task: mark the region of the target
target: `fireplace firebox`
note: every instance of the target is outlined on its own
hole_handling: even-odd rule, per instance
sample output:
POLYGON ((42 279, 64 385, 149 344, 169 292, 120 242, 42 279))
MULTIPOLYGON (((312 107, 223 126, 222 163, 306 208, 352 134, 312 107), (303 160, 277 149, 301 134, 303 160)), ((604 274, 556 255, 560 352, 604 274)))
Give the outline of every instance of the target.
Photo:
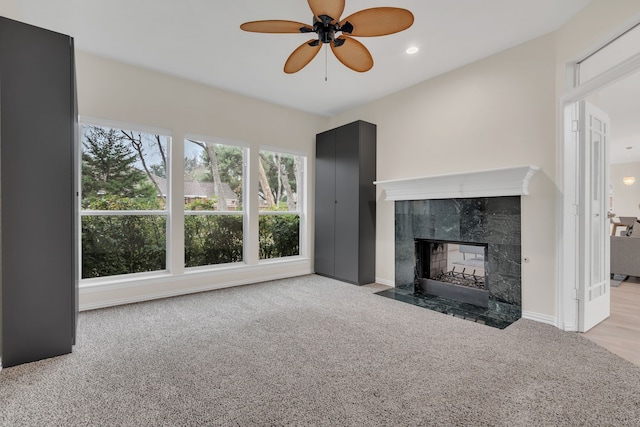
POLYGON ((488 277, 487 271, 488 247, 487 243, 476 243, 426 239, 415 239, 415 270, 414 293, 421 295, 428 295, 441 297, 481 307, 488 308, 489 304, 488 277))

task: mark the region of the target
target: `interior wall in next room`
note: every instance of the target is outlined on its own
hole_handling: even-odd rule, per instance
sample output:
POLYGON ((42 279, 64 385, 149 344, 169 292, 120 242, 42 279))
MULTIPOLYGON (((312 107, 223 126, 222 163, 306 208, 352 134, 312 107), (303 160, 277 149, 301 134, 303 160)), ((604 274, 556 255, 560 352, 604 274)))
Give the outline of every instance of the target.
POLYGON ((628 163, 611 164, 611 175, 610 184, 612 189, 613 201, 613 212, 618 216, 631 216, 640 217, 640 162, 632 162, 628 163), (635 182, 631 185, 626 185, 622 182, 624 177, 635 177, 635 182))

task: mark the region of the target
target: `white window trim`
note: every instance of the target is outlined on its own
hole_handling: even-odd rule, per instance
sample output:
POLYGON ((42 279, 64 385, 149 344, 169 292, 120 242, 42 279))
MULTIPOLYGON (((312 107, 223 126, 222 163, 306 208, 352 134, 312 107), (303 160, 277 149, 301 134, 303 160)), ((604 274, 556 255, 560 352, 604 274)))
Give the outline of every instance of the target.
POLYGON ((264 151, 273 153, 277 153, 295 156, 308 157, 308 152, 301 150, 296 150, 288 148, 283 148, 271 146, 264 145, 260 145, 259 151, 264 151))
MULTIPOLYGON (((259 152, 265 151, 266 152, 275 153, 299 157, 302 157, 302 169, 300 178, 302 182, 297 187, 297 194, 298 198, 297 203, 297 211, 275 211, 259 210, 259 215, 266 214, 278 215, 281 214, 297 214, 301 216, 301 222, 302 220, 302 216, 306 213, 306 194, 308 190, 306 177, 308 165, 308 156, 303 151, 299 151, 284 149, 278 149, 277 147, 260 145, 259 152)), ((302 222, 301 223, 302 228, 302 222)))
POLYGON ((258 259, 258 265, 273 263, 279 260, 304 259, 308 259, 309 255, 309 235, 310 233, 308 223, 308 200, 306 196, 309 190, 307 177, 308 173, 308 156, 305 151, 299 151, 271 146, 261 145, 258 154, 262 151, 302 157, 302 169, 300 178, 301 182, 297 186, 298 194, 297 211, 280 211, 258 210, 258 220, 261 215, 269 216, 278 215, 295 215, 299 216, 299 255, 287 257, 264 259, 258 259))
MULTIPOLYGON (((249 233, 247 232, 248 224, 248 211, 246 201, 243 200, 242 209, 233 211, 218 211, 204 210, 194 211, 184 209, 183 203, 183 216, 238 216, 242 218, 243 224, 243 260, 238 262, 215 264, 188 267, 184 266, 184 273, 201 272, 213 272, 220 271, 231 266, 248 265, 247 258, 247 252, 249 233)), ((247 190, 248 162, 248 158, 250 155, 250 144, 242 141, 235 140, 207 135, 202 135, 191 133, 186 133, 183 138, 185 143, 192 140, 202 142, 235 147, 243 149, 242 172, 242 185, 243 199, 246 199, 247 190)), ((184 175, 181 179, 183 188, 184 188, 184 175)), ((183 149, 182 161, 184 162, 184 147, 183 149)))
POLYGON ((189 133, 184 136, 185 141, 189 140, 193 140, 202 142, 206 142, 215 144, 235 146, 250 149, 250 144, 246 142, 219 137, 216 137, 208 135, 204 135, 192 134, 189 133))
MULTIPOLYGON (((84 310, 172 296, 312 273, 311 262, 309 258, 309 232, 306 217, 308 208, 306 197, 309 190, 307 177, 309 152, 273 146, 266 146, 218 137, 188 133, 118 121, 106 120, 88 116, 80 116, 77 129, 81 142, 81 125, 90 125, 163 135, 171 138, 168 153, 169 162, 167 174, 170 187, 175 191, 169 191, 166 211, 84 211, 84 215, 154 215, 165 216, 167 223, 167 269, 162 270, 83 279, 80 286, 81 302, 80 309, 84 310), (254 194, 257 189, 257 165, 260 150, 303 157, 303 167, 297 211, 259 211, 257 201, 246 195, 242 211, 185 211, 181 193, 177 188, 184 187, 182 175, 173 180, 175 172, 181 175, 185 141, 190 139, 240 147, 246 149, 243 166, 244 195, 254 194), (175 234, 186 215, 242 215, 244 219, 244 249, 243 262, 190 267, 184 267, 182 254, 172 253, 181 248, 178 240, 185 236, 175 234), (300 216, 300 254, 296 256, 259 260, 257 229, 260 215, 283 215, 287 214, 300 216), (172 236, 177 242, 168 241, 172 236), (247 251, 256 253, 248 255, 247 251)), ((81 176, 81 160, 82 146, 78 143, 78 157, 77 166, 78 176, 81 176)), ((78 247, 81 247, 81 236, 78 232, 78 247)), ((77 201, 79 213, 81 200, 78 196, 77 201)), ((80 195, 80 180, 78 180, 78 195, 80 195)), ((79 262, 77 270, 82 270, 79 262)))
POLYGON ((168 216, 169 212, 166 210, 159 211, 161 210, 83 210, 81 212, 81 216, 168 216))
POLYGON ((268 216, 289 215, 294 215, 301 216, 303 212, 299 211, 269 211, 263 210, 258 212, 261 215, 268 216))
POLYGON ((111 120, 102 119, 90 116, 79 116, 78 118, 79 128, 83 125, 88 125, 116 129, 122 129, 131 131, 156 135, 155 134, 172 138, 172 130, 157 127, 138 124, 111 120))
POLYGON ((170 182, 172 157, 172 132, 166 129, 104 119, 88 116, 78 116, 78 123, 77 130, 79 143, 76 148, 78 161, 76 166, 77 176, 79 177, 76 189, 77 199, 77 209, 79 213, 76 226, 78 230, 82 230, 82 218, 93 216, 157 216, 165 218, 165 269, 146 272, 131 273, 93 278, 82 278, 82 233, 77 233, 77 243, 79 249, 77 253, 77 276, 79 280, 79 287, 91 286, 92 284, 105 283, 126 278, 145 278, 151 276, 170 273, 172 247, 171 234, 171 195, 170 184, 167 188, 165 210, 96 210, 82 209, 82 155, 83 151, 82 136, 82 127, 86 125, 106 128, 117 129, 163 136, 167 138, 167 151, 168 161, 166 173, 168 182, 170 182))
POLYGON ((238 211, 215 211, 203 210, 195 211, 185 210, 184 212, 185 216, 230 216, 228 215, 235 216, 243 216, 244 212, 240 210, 238 211))

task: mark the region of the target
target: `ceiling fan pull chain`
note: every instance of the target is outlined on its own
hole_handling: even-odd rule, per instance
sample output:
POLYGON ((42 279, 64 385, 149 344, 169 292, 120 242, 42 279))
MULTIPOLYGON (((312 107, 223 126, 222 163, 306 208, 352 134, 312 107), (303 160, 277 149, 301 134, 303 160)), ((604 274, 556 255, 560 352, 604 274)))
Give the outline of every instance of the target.
POLYGON ((325 82, 329 81, 328 80, 328 44, 325 44, 325 82))

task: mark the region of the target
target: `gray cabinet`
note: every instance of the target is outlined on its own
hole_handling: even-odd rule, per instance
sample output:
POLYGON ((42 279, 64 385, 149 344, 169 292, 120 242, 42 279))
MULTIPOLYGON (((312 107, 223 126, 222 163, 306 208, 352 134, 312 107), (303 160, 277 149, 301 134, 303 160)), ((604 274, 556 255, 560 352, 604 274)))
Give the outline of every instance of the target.
POLYGON ((373 183, 376 178, 376 125, 362 121, 358 121, 318 134, 316 138, 315 221, 315 246, 314 268, 316 273, 359 285, 375 282, 375 226, 376 210, 375 187, 373 183))
POLYGON ((0 176, 1 272, 2 366, 6 367, 72 352, 77 309, 77 285, 74 262, 74 143, 77 125, 76 113, 73 38, 0 17, 0 176))

